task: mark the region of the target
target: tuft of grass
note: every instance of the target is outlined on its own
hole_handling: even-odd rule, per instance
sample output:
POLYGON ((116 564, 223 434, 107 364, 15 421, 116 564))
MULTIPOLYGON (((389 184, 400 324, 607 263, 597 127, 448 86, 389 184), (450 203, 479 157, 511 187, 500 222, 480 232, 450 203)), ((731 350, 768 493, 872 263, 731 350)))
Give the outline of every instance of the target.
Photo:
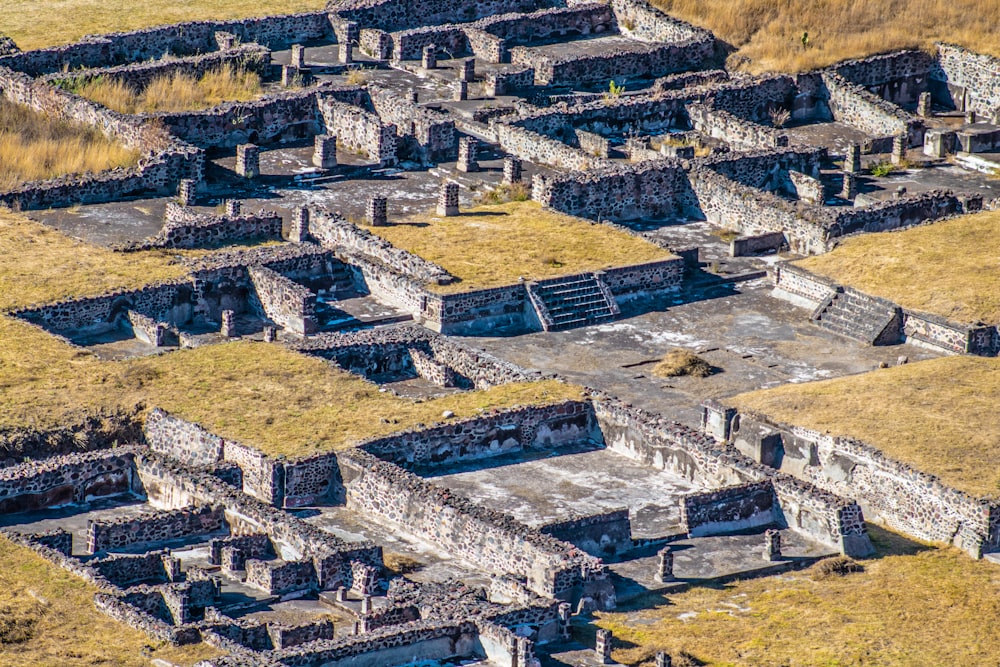
POLYGON ((421 568, 423 564, 418 560, 404 554, 390 551, 386 551, 383 555, 383 560, 386 568, 396 575, 400 576, 411 573, 421 568))
POLYGON ((923 311, 962 322, 1000 323, 1000 211, 991 211, 965 216, 899 231, 859 235, 846 239, 830 253, 801 260, 795 263, 809 271, 870 294, 888 299, 906 308, 923 311))
POLYGON ((56 118, 0 98, 0 191, 8 191, 30 181, 46 180, 66 175, 90 172, 96 173, 119 167, 130 167, 136 164, 141 152, 132 150, 106 137, 97 129, 84 124, 56 118))
POLYGON ((671 253, 646 241, 616 229, 545 209, 533 201, 514 201, 503 204, 478 206, 453 217, 417 217, 411 222, 370 229, 394 244, 441 266, 461 280, 450 285, 430 287, 441 292, 457 292, 514 284, 521 277, 531 280, 667 259, 674 257, 671 253))
POLYGON ((675 348, 666 354, 662 360, 653 368, 652 372, 655 376, 664 378, 669 377, 688 376, 705 378, 719 370, 700 357, 688 350, 680 348, 675 348))
POLYGON ((634 611, 597 614, 596 626, 611 630, 621 646, 612 653, 615 660, 627 665, 651 665, 656 651, 689 656, 691 663, 725 667, 740 665, 934 667, 941 665, 986 665, 1000 662, 1000 646, 988 630, 1000 622, 1000 573, 993 563, 972 560, 954 548, 936 549, 918 545, 904 553, 888 552, 876 541, 881 557, 864 561, 864 571, 845 576, 815 576, 822 564, 798 573, 740 581, 717 587, 694 587, 665 599, 652 596, 628 603, 634 611))
POLYGON ((73 92, 115 111, 131 114, 142 113, 188 111, 210 108, 229 101, 249 101, 261 96, 261 80, 259 74, 226 64, 206 72, 199 78, 182 72, 154 77, 144 89, 137 91, 121 81, 108 79, 98 76, 81 83, 74 82, 73 92))
POLYGON ((139 3, 123 0, 61 0, 58 4, 40 3, 35 0, 5 0, 0 18, 0 32, 7 33, 24 51, 73 42, 88 34, 102 34, 110 32, 135 30, 148 27, 190 21, 231 19, 321 10, 326 6, 326 0, 271 0, 261 3, 249 3, 242 0, 192 0, 185 2, 170 0, 149 0, 139 3))
POLYGON ((993 32, 979 29, 981 25, 996 25, 1000 20, 1000 3, 977 0, 922 0, 917 11, 909 0, 873 0, 862 2, 843 0, 733 0, 729 2, 704 2, 700 0, 653 0, 653 4, 669 14, 711 30, 722 40, 737 48, 728 64, 755 73, 780 71, 794 73, 827 66, 846 59, 855 58, 906 48, 921 48, 932 50, 934 41, 948 41, 1000 57, 1000 43, 993 32))
POLYGON ((370 74, 364 67, 351 67, 346 75, 346 83, 350 85, 364 85, 368 83, 370 79, 370 74))
POLYGON ((1000 398, 1000 360, 993 358, 954 356, 918 362, 836 379, 790 385, 738 395, 729 400, 738 408, 757 411, 778 420, 818 431, 859 439, 877 447, 888 456, 939 477, 943 483, 977 496, 1000 496, 1000 424, 995 408, 1000 398))
POLYGON ((497 205, 512 202, 522 202, 530 200, 531 194, 531 186, 523 182, 509 184, 501 184, 495 187, 477 195, 476 199, 480 203, 490 205, 497 205))
POLYGON ((844 576, 854 573, 863 572, 864 568, 861 564, 849 557, 845 556, 838 556, 825 559, 810 569, 812 574, 815 579, 821 579, 834 576, 844 576))
POLYGON ((97 590, 94 586, 48 562, 30 550, 0 536, 0 665, 44 665, 77 666, 104 664, 137 667, 148 665, 155 659, 186 665, 219 656, 221 652, 205 644, 177 647, 152 640, 145 634, 122 625, 96 610, 92 599, 97 590))
POLYGON ((885 177, 897 171, 900 167, 889 161, 881 161, 870 166, 869 171, 872 176, 879 178, 885 177))

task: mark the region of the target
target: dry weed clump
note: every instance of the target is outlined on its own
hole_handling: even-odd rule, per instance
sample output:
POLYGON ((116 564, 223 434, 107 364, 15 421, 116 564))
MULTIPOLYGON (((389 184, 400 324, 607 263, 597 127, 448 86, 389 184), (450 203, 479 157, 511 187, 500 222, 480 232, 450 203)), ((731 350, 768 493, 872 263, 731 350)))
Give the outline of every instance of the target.
POLYGON ((667 13, 713 31, 717 37, 735 48, 729 64, 754 73, 775 71, 796 72, 828 66, 842 60, 907 48, 932 49, 935 41, 954 42, 980 52, 1000 56, 1000 43, 995 32, 981 27, 1000 24, 1000 3, 977 0, 922 0, 918 4, 907 0, 872 0, 865 2, 850 0, 732 0, 728 2, 705 2, 701 0, 653 0, 654 4, 667 13))
POLYGON ((11 190, 27 182, 45 180, 71 174, 96 173, 119 167, 128 167, 136 164, 140 153, 107 138, 97 129, 84 124, 56 118, 5 100, 0 100, 0 191, 11 190))
POLYGON ((210 108, 227 101, 249 101, 261 96, 261 79, 256 73, 227 64, 209 71, 198 78, 182 72, 156 77, 143 90, 136 90, 121 81, 111 81, 99 76, 70 87, 73 92, 115 111, 131 114, 142 113, 190 111, 210 108))
POLYGON ((686 349, 676 348, 666 354, 662 360, 653 368, 653 374, 658 377, 670 377, 689 376, 703 378, 715 373, 718 369, 700 357, 686 349))

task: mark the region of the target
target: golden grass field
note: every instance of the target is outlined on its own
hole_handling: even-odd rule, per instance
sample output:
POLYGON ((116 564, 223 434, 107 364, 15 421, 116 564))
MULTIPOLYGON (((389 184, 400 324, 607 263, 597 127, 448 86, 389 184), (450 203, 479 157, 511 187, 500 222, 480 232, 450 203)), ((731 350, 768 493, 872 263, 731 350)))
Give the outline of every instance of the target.
POLYGON ((545 209, 531 201, 516 201, 497 205, 482 205, 462 211, 461 215, 446 218, 430 214, 415 217, 410 221, 369 228, 374 233, 396 245, 441 266, 460 279, 457 283, 432 288, 444 292, 457 292, 515 284, 520 277, 535 280, 613 267, 668 259, 675 256, 664 249, 622 231, 545 209))
POLYGON ((1000 323, 1000 211, 971 215, 901 231, 859 235, 846 239, 830 253, 800 260, 795 264, 807 270, 870 294, 888 299, 906 308, 924 311, 966 323, 983 322, 993 324, 1000 323))
POLYGON ((1000 2, 989 0, 735 0, 708 2, 701 0, 653 0, 654 5, 672 15, 708 29, 736 49, 729 64, 751 72, 798 72, 827 66, 842 60, 906 48, 932 49, 934 41, 954 42, 984 53, 1000 56, 1000 37, 993 27, 1000 23, 1000 2), (803 47, 803 34, 808 32, 808 45, 803 47))
POLYGON ((140 154, 138 150, 131 150, 107 138, 98 129, 79 123, 56 119, 0 98, 0 191, 11 190, 27 182, 45 180, 65 175, 104 171, 117 167, 128 167, 136 164, 140 154))
POLYGON ((991 665, 1000 663, 1000 646, 994 630, 1000 620, 1000 570, 995 563, 975 561, 956 549, 920 546, 891 533, 870 527, 878 557, 861 561, 864 572, 843 575, 819 573, 821 564, 805 571, 732 583, 719 587, 696 587, 674 596, 641 598, 617 613, 597 613, 596 625, 611 630, 619 643, 612 656, 622 664, 652 667, 656 650, 672 653, 675 665, 707 664, 716 667, 940 667, 944 665, 991 665), (685 654, 700 661, 694 662, 681 658, 685 654))
POLYGON ((995 407, 1000 399, 1000 359, 953 355, 831 380, 789 385, 739 395, 728 400, 738 408, 758 411, 775 419, 818 431, 857 438, 877 447, 890 457, 910 464, 922 471, 936 475, 946 484, 978 496, 1000 496, 1000 418, 995 407))
POLYGON ((161 659, 177 664, 187 665, 219 655, 219 651, 205 644, 175 647, 151 639, 143 633, 112 620, 94 607, 93 598, 98 589, 76 576, 47 561, 32 551, 0 537, 0 665, 18 667, 29 665, 70 667, 100 665, 135 667, 149 665, 152 659, 161 659))
POLYGON ((98 76, 72 88, 73 92, 115 111, 130 114, 160 112, 175 112, 208 109, 225 102, 251 101, 261 96, 262 92, 261 80, 258 74, 226 64, 197 78, 189 74, 178 72, 153 78, 143 90, 136 90, 120 81, 111 81, 98 76))
POLYGON ((236 0, 194 0, 183 2, 164 0, 149 0, 141 3, 128 0, 48 0, 43 3, 33 0, 4 0, 0 21, 0 32, 8 35, 24 50, 35 49, 78 41, 83 35, 126 31, 161 25, 190 21, 237 18, 285 14, 324 9, 327 0, 268 0, 261 2, 247 2, 236 0))

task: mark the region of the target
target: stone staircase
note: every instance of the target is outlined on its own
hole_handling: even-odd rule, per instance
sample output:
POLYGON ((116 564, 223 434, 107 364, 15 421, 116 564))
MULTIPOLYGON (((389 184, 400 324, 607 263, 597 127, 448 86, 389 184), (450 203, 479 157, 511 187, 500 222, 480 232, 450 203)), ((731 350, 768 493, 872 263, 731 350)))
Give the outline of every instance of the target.
POLYGON ((815 310, 810 318, 820 326, 843 336, 872 345, 888 345, 900 343, 902 339, 902 327, 903 321, 901 309, 891 302, 864 294, 848 287, 839 287, 836 292, 825 300, 815 310))
POLYGON ((529 296, 545 331, 561 330, 609 321, 618 316, 620 312, 611 292, 597 274, 588 273, 529 283, 527 287, 529 296))

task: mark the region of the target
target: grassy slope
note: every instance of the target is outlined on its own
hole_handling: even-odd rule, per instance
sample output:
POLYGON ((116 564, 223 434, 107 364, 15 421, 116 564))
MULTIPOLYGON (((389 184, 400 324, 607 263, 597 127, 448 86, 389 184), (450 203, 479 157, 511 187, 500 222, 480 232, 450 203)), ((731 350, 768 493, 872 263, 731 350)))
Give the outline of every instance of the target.
POLYGON ((128 167, 137 164, 139 151, 129 149, 107 138, 96 128, 80 123, 55 119, 5 100, 0 100, 0 191, 11 190, 26 182, 45 180, 70 174, 97 173, 117 167, 128 167))
POLYGON ((0 665, 57 665, 61 666, 110 665, 125 667, 148 665, 151 658, 158 658, 181 664, 190 664, 219 654, 206 644, 177 648, 159 644, 142 633, 121 625, 96 610, 92 601, 97 589, 74 575, 48 562, 30 550, 0 538, 0 665))
POLYGON ((832 380, 790 385, 739 395, 730 400, 737 406, 759 411, 776 419, 816 430, 854 437, 871 443, 891 457, 911 464, 920 470, 937 475, 947 484, 976 495, 1000 495, 1000 418, 996 410, 1000 395, 1000 359, 967 356, 935 359, 832 380))
MULTIPOLYGON (((275 454, 295 455, 344 446, 367 436, 385 434, 440 419, 441 412, 451 409, 458 417, 475 415, 479 410, 579 397, 579 389, 553 382, 508 385, 484 392, 471 392, 420 402, 398 398, 319 359, 263 343, 237 342, 121 362, 102 362, 21 321, 0 316, 0 426, 54 427, 84 412, 139 402, 161 406, 232 438, 243 440, 275 454)), ((135 288, 153 280, 180 277, 185 271, 168 252, 120 254, 78 242, 12 213, 0 214, 0 254, 20 260, 0 264, 0 308, 9 308, 76 295, 88 295, 118 288, 135 288)))
POLYGON ((621 231, 544 209, 535 202, 513 202, 508 204, 480 206, 463 211, 463 215, 451 217, 421 216, 412 221, 369 229, 391 242, 441 266, 462 280, 458 283, 443 287, 442 291, 460 291, 509 285, 517 282, 519 277, 538 279, 665 259, 673 256, 666 250, 621 231))
POLYGON ((696 588, 664 599, 643 599, 630 607, 657 605, 651 609, 600 614, 596 625, 612 630, 616 639, 626 645, 613 652, 615 659, 628 665, 652 665, 651 657, 660 649, 678 656, 683 651, 713 666, 734 665, 861 667, 968 665, 998 664, 1000 648, 993 630, 1000 621, 1000 569, 995 564, 972 560, 955 549, 924 548, 877 529, 871 529, 880 557, 862 562, 865 572, 821 577, 814 570, 738 582, 718 588, 696 588))
POLYGON ((183 72, 176 72, 172 75, 163 75, 153 78, 143 90, 137 91, 121 81, 110 81, 99 77, 91 79, 74 88, 73 92, 113 110, 126 114, 191 111, 211 108, 225 102, 249 101, 257 99, 262 93, 261 80, 258 74, 227 65, 206 72, 199 78, 183 72))
POLYGON ((653 0, 654 4, 663 10, 685 20, 712 30, 716 36, 737 48, 729 63, 754 72, 773 71, 795 72, 826 66, 842 60, 903 48, 931 48, 935 40, 955 42, 976 50, 1000 56, 1000 39, 997 32, 984 27, 1000 24, 1000 2, 978 0, 866 0, 731 0, 724 2, 706 2, 702 0, 653 0), (804 31, 809 34, 809 47, 803 47, 802 39, 804 31))
POLYGON ((192 0, 188 2, 178 2, 171 0, 150 0, 138 3, 130 0, 52 0, 42 3, 32 0, 4 0, 0 21, 0 32, 8 35, 24 50, 75 42, 87 34, 100 34, 189 21, 275 15, 323 9, 327 0, 268 0, 261 2, 247 2, 239 0, 192 0))
POLYGON ((906 307, 969 323, 977 322, 1000 323, 1000 212, 986 212, 897 232, 866 234, 847 239, 832 252, 796 262, 803 268, 873 295, 880 296, 906 307))

